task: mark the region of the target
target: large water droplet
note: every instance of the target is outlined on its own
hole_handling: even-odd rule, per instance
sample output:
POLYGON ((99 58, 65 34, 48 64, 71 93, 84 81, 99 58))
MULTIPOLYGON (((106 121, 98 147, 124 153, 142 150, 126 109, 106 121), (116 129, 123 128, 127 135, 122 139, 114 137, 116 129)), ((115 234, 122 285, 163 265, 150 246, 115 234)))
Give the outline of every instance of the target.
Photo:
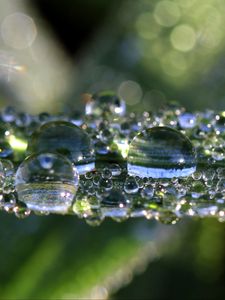
POLYGON ((70 161, 65 157, 59 154, 47 153, 30 155, 19 167, 16 174, 15 184, 19 200, 25 203, 29 209, 37 211, 42 211, 58 213, 66 213, 71 205, 77 190, 79 178, 70 161))
POLYGON ((130 144, 128 156, 128 172, 130 175, 142 177, 167 178, 187 176, 193 173, 196 169, 196 156, 194 147, 188 138, 180 132, 174 129, 167 127, 152 127, 154 128, 146 129, 137 135, 130 144))
POLYGON ((117 115, 122 116, 125 114, 126 110, 126 106, 125 101, 118 97, 115 93, 109 91, 105 91, 103 92, 97 93, 93 95, 91 100, 86 104, 85 111, 87 115, 94 115, 99 116, 103 113, 108 112, 106 113, 111 113, 117 115))
POLYGON ((75 125, 71 123, 63 121, 55 121, 46 123, 39 128, 32 136, 28 146, 28 150, 29 154, 41 152, 54 152, 62 154, 66 156, 75 164, 80 174, 83 174, 94 169, 95 165, 94 160, 94 150, 92 146, 91 141, 88 135, 81 129, 75 125))

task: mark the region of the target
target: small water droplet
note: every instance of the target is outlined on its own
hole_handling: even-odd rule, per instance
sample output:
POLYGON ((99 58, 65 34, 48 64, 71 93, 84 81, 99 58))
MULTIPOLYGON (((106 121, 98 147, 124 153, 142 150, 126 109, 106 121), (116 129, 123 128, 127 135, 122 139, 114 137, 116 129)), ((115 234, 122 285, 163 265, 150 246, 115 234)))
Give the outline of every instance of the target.
POLYGON ((16 118, 15 122, 18 127, 23 127, 21 128, 28 127, 32 121, 32 116, 27 113, 19 113, 16 118))
POLYGON ((15 171, 14 169, 14 165, 10 160, 6 159, 2 159, 1 162, 5 176, 7 177, 9 176, 13 176, 15 171))
POLYGON ((134 194, 138 192, 139 191, 139 187, 135 178, 133 177, 128 177, 125 182, 124 185, 124 191, 128 194, 134 194))
POLYGON ((0 144, 0 158, 5 158, 9 157, 13 155, 13 151, 10 145, 8 145, 10 144, 4 141, 1 141, 0 144))
POLYGON ((195 149, 187 137, 177 130, 167 127, 152 127, 154 128, 147 129, 138 134, 133 140, 130 145, 128 156, 128 172, 130 175, 142 177, 167 178, 187 176, 193 173, 196 169, 196 158, 195 149))
POLYGON ((219 175, 217 175, 219 179, 225 179, 225 168, 218 168, 217 170, 217 174, 219 175))
POLYGON ((99 187, 105 190, 106 191, 108 191, 112 189, 113 187, 113 181, 111 179, 107 179, 101 178, 103 179, 100 179, 99 183, 99 187))
POLYGON ((50 114, 46 112, 43 112, 38 115, 38 120, 42 123, 49 122, 49 121, 51 118, 50 114))
POLYGON ((100 141, 98 141, 95 145, 95 150, 97 154, 101 155, 105 155, 109 153, 109 146, 107 145, 108 144, 100 141))
POLYGON ((203 183, 198 181, 194 181, 196 182, 193 182, 191 187, 190 190, 191 194, 194 199, 197 199, 204 195, 204 193, 206 189, 203 183))
POLYGON ((202 177, 202 172, 200 171, 196 171, 192 174, 192 178, 195 180, 200 180, 202 177))
POLYGON ((112 176, 117 176, 121 175, 122 171, 121 167, 119 166, 121 165, 115 164, 110 164, 108 167, 110 170, 112 174, 112 176))
POLYGON ((212 154, 212 158, 217 161, 220 161, 225 160, 225 152, 224 147, 217 147, 213 149, 212 154))
POLYGON ((86 115, 92 115, 99 116, 103 114, 104 113, 111 113, 117 115, 122 116, 125 114, 126 110, 126 106, 125 101, 118 97, 115 93, 106 91, 102 91, 104 92, 97 93, 93 95, 91 99, 87 102, 85 109, 86 115))
POLYGON ((185 112, 185 113, 182 114, 178 116, 178 120, 179 124, 182 129, 189 129, 195 127, 197 119, 195 115, 194 114, 185 112))
POLYGON ((108 168, 104 168, 101 173, 102 178, 107 179, 111 179, 112 178, 112 174, 110 170, 108 168))
POLYGON ((10 106, 6 107, 6 108, 2 110, 1 115, 1 117, 4 122, 8 122, 10 123, 15 121, 16 117, 16 113, 13 107, 10 106))
POLYGON ((16 175, 15 183, 19 201, 26 203, 27 207, 32 210, 59 213, 66 213, 72 202, 77 190, 78 175, 74 171, 72 164, 67 158, 59 154, 47 153, 30 155, 18 168, 16 175), (50 166, 51 161, 51 168, 50 166))
POLYGON ((101 212, 97 210, 97 211, 90 216, 86 217, 85 220, 88 225, 95 227, 101 225, 102 221, 103 223, 104 217, 101 213, 101 212))
POLYGON ((141 192, 141 196, 146 199, 148 199, 148 200, 153 198, 154 194, 154 188, 150 185, 148 185, 144 187, 141 192))
POLYGON ((128 201, 123 193, 119 190, 113 189, 109 194, 102 198, 101 205, 103 215, 106 216, 111 217, 117 221, 120 221, 125 219, 128 215, 128 211, 130 206, 128 201))
POLYGON ((159 213, 158 213, 155 218, 159 221, 164 224, 170 224, 174 225, 175 224, 180 220, 176 214, 170 211, 164 211, 159 213))
POLYGON ((211 168, 207 169, 206 168, 203 172, 203 176, 202 176, 204 181, 213 180, 216 174, 215 170, 211 168))
POLYGON ((88 172, 85 174, 85 178, 88 179, 92 179, 93 177, 93 173, 92 172, 88 172))
POLYGON ((23 219, 29 216, 31 212, 32 211, 28 209, 26 204, 22 202, 18 201, 16 205, 13 209, 14 212, 16 217, 20 219, 23 219))
POLYGON ((215 129, 221 133, 225 132, 225 116, 224 111, 223 113, 216 115, 214 126, 215 129))

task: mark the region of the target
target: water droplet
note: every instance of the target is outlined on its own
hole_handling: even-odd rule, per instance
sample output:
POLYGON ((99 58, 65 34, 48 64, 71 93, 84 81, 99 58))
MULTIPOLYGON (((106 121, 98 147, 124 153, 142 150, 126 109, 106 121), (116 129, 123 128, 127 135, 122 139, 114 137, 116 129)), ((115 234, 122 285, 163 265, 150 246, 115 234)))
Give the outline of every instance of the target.
POLYGON ((195 181, 194 183, 193 181, 190 191, 193 198, 197 199, 204 195, 204 193, 206 189, 203 183, 201 182, 195 181))
POLYGON ((225 159, 225 152, 224 147, 217 147, 213 149, 212 154, 212 158, 216 160, 217 161, 221 161, 225 159))
POLYGON ((222 179, 219 179, 216 185, 216 190, 219 192, 224 193, 225 191, 225 179, 224 178, 220 178, 222 179))
POLYGON ((217 170, 217 174, 219 175, 217 175, 219 179, 225 179, 225 168, 218 168, 217 170))
POLYGON ((112 178, 112 174, 110 170, 108 168, 104 168, 101 173, 102 178, 107 179, 108 179, 112 178))
POLYGON ((5 141, 9 140, 9 138, 13 133, 12 127, 7 124, 8 123, 2 123, 4 122, 0 121, 0 139, 1 141, 5 141))
POLYGON ((191 113, 186 113, 188 112, 184 113, 178 116, 178 121, 181 128, 185 129, 189 129, 195 127, 197 119, 195 115, 191 113))
POLYGON ((180 220, 176 214, 170 211, 164 211, 159 213, 158 213, 155 218, 159 221, 164 224, 170 224, 174 225, 175 224, 180 220))
POLYGON ((203 172, 203 176, 202 176, 204 181, 206 181, 213 180, 216 174, 215 170, 212 168, 208 168, 210 169, 205 169, 203 172))
POLYGON ((10 193, 12 194, 6 194, 4 195, 4 199, 2 199, 4 210, 8 212, 12 213, 14 208, 15 208, 16 204, 17 197, 16 197, 15 193, 10 193))
POLYGON ((16 217, 20 219, 23 219, 29 216, 31 212, 32 211, 28 209, 26 204, 22 202, 18 201, 16 205, 13 209, 14 212, 16 217))
POLYGON ((93 177, 93 173, 92 172, 88 172, 85 174, 85 178, 88 179, 92 179, 93 177))
POLYGON ((99 187, 105 190, 106 191, 108 191, 112 189, 113 187, 113 181, 111 179, 107 179, 101 178, 103 179, 100 179, 99 183, 99 187))
POLYGON ((138 184, 135 178, 133 177, 128 177, 125 182, 124 185, 124 191, 128 194, 134 194, 138 192, 139 188, 138 184))
POLYGON ((38 120, 42 123, 49 122, 51 118, 50 114, 46 112, 43 112, 38 115, 38 120))
POLYGON ((198 171, 196 171, 192 174, 192 178, 195 180, 200 180, 202 177, 202 172, 197 170, 198 171))
POLYGON ((14 176, 7 176, 6 178, 5 176, 3 187, 3 191, 5 194, 9 194, 15 191, 15 183, 14 176))
POLYGON ((121 165, 115 164, 111 164, 108 166, 112 174, 112 176, 119 176, 121 174, 122 170, 120 166, 121 165))
POLYGON ((86 217, 85 220, 87 224, 94 227, 98 226, 103 222, 104 218, 104 217, 101 213, 101 212, 97 210, 97 211, 90 216, 86 217))
POLYGON ((15 121, 16 125, 19 127, 28 127, 30 124, 32 120, 32 118, 29 114, 25 113, 19 113, 17 116, 16 120, 15 121))
POLYGON ((125 101, 118 97, 115 93, 106 91, 104 92, 97 93, 92 96, 91 100, 87 102, 85 109, 86 115, 94 115, 99 116, 104 113, 111 113, 115 115, 123 116, 125 114, 126 110, 126 106, 125 101))
POLYGON ((95 185, 99 185, 100 179, 101 181, 101 176, 97 173, 93 175, 93 182, 95 185))
POLYGON ((97 154, 101 155, 105 155, 109 153, 109 147, 106 143, 99 141, 95 144, 95 149, 97 154))
POLYGON ((4 141, 2 142, 0 142, 0 158, 6 158, 12 156, 13 152, 12 148, 10 147, 9 143, 8 143, 4 141))
POLYGON ((1 113, 1 117, 4 122, 14 122, 16 118, 16 113, 13 107, 9 106, 4 109, 3 110, 1 113))
POLYGON ((75 125, 71 123, 63 121, 55 121, 46 123, 39 128, 31 137, 30 141, 28 145, 28 151, 30 154, 34 153, 43 152, 54 152, 62 154, 66 156, 75 164, 77 169, 80 174, 83 174, 94 169, 95 165, 94 160, 94 150, 92 146, 91 141, 88 135, 81 129, 75 125))
POLYGON ((216 115, 216 120, 214 126, 215 129, 221 133, 225 132, 225 116, 224 112, 218 115, 216 115))
POLYGON ((77 190, 78 175, 74 171, 72 164, 67 158, 59 154, 47 153, 30 155, 19 167, 17 171, 15 183, 19 201, 26 203, 27 207, 32 210, 59 213, 66 213, 68 209, 71 205, 77 190))
POLYGON ((148 200, 153 198, 154 192, 154 188, 150 185, 148 185, 144 187, 141 192, 141 196, 146 199, 148 199, 148 200))
POLYGON ((152 127, 154 128, 147 129, 138 134, 133 140, 130 145, 128 156, 128 172, 130 175, 142 177, 167 178, 187 176, 193 173, 196 169, 196 157, 195 150, 189 139, 179 131, 168 127, 152 127))
POLYGON ((135 178, 137 183, 139 187, 139 188, 143 188, 145 183, 144 182, 143 178, 141 178, 137 176, 135 178))
POLYGON ((10 160, 6 159, 2 159, 1 162, 5 176, 7 177, 9 176, 13 176, 15 171, 14 169, 14 165, 13 164, 10 160))
POLYGON ((113 218, 117 220, 117 221, 122 220, 127 217, 128 212, 129 208, 130 207, 129 202, 124 195, 120 190, 113 189, 110 193, 103 198, 101 202, 102 212, 104 216, 112 217, 113 218))

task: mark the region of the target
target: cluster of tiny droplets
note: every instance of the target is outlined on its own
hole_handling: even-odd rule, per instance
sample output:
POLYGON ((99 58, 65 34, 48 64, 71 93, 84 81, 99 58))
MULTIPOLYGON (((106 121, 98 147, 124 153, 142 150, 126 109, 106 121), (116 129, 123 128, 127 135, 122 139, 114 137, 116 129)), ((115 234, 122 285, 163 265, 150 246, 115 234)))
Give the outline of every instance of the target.
MULTIPOLYGON (((45 113, 34 116, 24 113, 17 113, 11 106, 2 110, 0 117, 0 208, 9 213, 14 213, 19 219, 30 215, 31 211, 23 201, 19 200, 15 187, 15 174, 18 167, 27 155, 26 148, 32 134, 43 124, 54 121, 64 121, 69 122, 79 127, 88 134, 93 144, 95 155, 95 169, 79 175, 79 186, 72 204, 68 210, 68 214, 74 214, 86 220, 88 224, 99 225, 106 217, 110 217, 117 221, 125 220, 130 217, 145 217, 149 219, 155 219, 167 224, 174 224, 184 216, 200 217, 215 216, 220 222, 225 221, 225 112, 208 111, 191 113, 175 103, 169 104, 158 112, 144 112, 140 114, 125 112, 125 104, 117 103, 114 95, 110 94, 107 99, 107 103, 93 99, 86 105, 86 114, 83 115, 75 111, 68 114, 52 115, 45 113), (158 126, 167 126, 177 130, 189 138, 197 153, 197 170, 188 176, 167 178, 157 178, 138 176, 130 176, 127 171, 127 157, 130 143, 139 132, 158 126)), ((40 211, 34 213, 41 215, 49 214, 47 210, 40 211)))

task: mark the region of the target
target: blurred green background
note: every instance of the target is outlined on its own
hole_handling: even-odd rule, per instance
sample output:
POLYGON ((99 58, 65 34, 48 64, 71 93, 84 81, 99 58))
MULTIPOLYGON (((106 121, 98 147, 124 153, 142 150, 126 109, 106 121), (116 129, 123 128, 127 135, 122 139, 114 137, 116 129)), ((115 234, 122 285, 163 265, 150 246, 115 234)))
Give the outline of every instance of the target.
MULTIPOLYGON (((171 1, 139 0, 115 0, 111 1, 99 0, 47 0, 22 1, 0 0, 0 106, 15 105, 19 110, 35 113, 43 111, 56 112, 73 108, 83 110, 82 93, 92 93, 101 89, 113 89, 126 100, 129 111, 156 110, 168 100, 175 100, 183 104, 188 110, 225 109, 225 61, 224 57, 225 49, 225 0, 175 0, 171 1)), ((153 221, 132 219, 121 224, 107 220, 99 227, 90 227, 83 221, 71 216, 52 216, 42 217, 32 216, 24 220, 18 220, 13 216, 1 212, 0 243, 0 299, 188 299, 224 299, 225 295, 225 253, 224 224, 212 219, 196 220, 183 220, 174 226, 159 224, 153 221)))

